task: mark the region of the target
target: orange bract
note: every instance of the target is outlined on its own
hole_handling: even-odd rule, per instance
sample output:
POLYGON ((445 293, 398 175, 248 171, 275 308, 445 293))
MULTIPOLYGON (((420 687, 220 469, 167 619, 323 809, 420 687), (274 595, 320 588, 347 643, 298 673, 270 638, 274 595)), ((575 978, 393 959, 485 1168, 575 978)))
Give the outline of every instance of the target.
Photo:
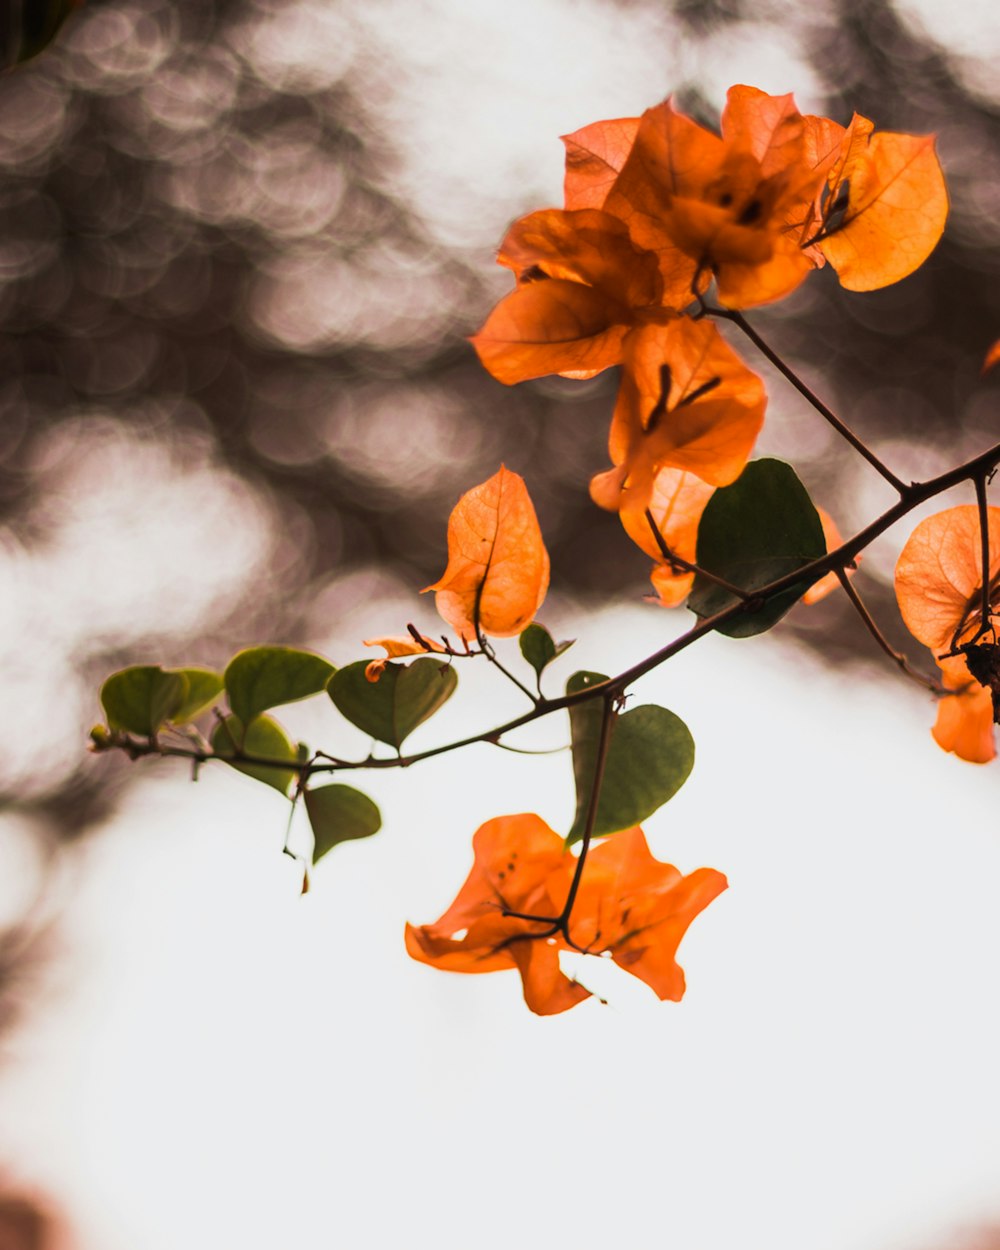
POLYGON ((971 678, 965 656, 955 656, 939 661, 944 686, 955 693, 946 696, 939 701, 936 722, 932 732, 934 739, 943 750, 954 753, 965 761, 977 763, 990 762, 996 755, 994 736, 994 712, 991 691, 971 678))
POLYGON ((379 646, 384 648, 386 652, 386 659, 394 659, 408 656, 423 655, 431 652, 443 653, 445 649, 442 644, 422 635, 419 642, 412 634, 404 637, 386 637, 363 640, 363 646, 379 646))
MULTIPOLYGON (((978 508, 973 505, 961 505, 928 517, 918 525, 903 548, 896 567, 895 588, 900 610, 907 627, 914 636, 938 654, 969 639, 979 627, 982 578, 981 541, 978 508)), ((995 596, 995 584, 1000 568, 1000 508, 990 506, 987 511, 989 532, 991 603, 995 596)))
MULTIPOLYGON (((656 475, 647 507, 668 549, 688 563, 695 562, 698 528, 702 512, 715 489, 690 472, 666 467, 656 475)), ((658 562, 651 575, 651 581, 662 606, 676 606, 687 596, 693 583, 694 574, 674 567, 666 561, 649 525, 645 509, 639 509, 631 505, 621 508, 620 518, 627 533, 638 546, 658 562)))
POLYGON ((996 340, 990 347, 985 355, 982 367, 982 374, 984 375, 993 369, 1000 360, 1000 340, 996 340))
POLYGON ((448 526, 448 565, 441 579, 424 590, 436 590, 436 607, 445 621, 465 640, 476 638, 477 626, 485 633, 500 637, 519 634, 531 621, 544 598, 549 582, 549 559, 523 478, 502 466, 492 478, 464 494, 450 515, 448 526))
POLYGON ((569 888, 573 864, 560 839, 537 815, 525 814, 496 818, 483 825, 473 837, 474 866, 451 906, 434 924, 418 927, 407 924, 405 934, 407 951, 413 958, 445 970, 478 973, 516 967, 522 978, 525 1000, 533 1012, 544 1015, 562 1012, 590 994, 560 971, 558 946, 544 939, 532 940, 531 935, 545 932, 546 925, 503 916, 503 909, 553 917, 563 905, 569 888))
POLYGON ((627 340, 622 381, 609 436, 609 453, 616 468, 592 480, 591 496, 603 507, 641 513, 649 502, 655 477, 664 466, 691 471, 713 486, 729 485, 742 472, 765 417, 766 395, 761 379, 744 365, 710 322, 681 318, 661 326, 647 326, 632 333, 627 340))
POLYGON ((703 867, 685 877, 673 866, 654 859, 641 829, 636 827, 617 834, 589 852, 569 931, 574 945, 592 953, 609 952, 614 962, 649 985, 660 999, 681 1000, 685 990, 684 971, 676 964, 676 951, 692 920, 728 886, 724 874, 703 867))
POLYGON ((594 123, 562 138, 566 149, 564 192, 566 209, 601 208, 608 192, 629 153, 639 125, 640 118, 627 118, 594 123))
POLYGON ((699 869, 688 876, 652 857, 640 828, 625 831, 589 851, 570 924, 571 943, 553 932, 554 924, 503 915, 504 910, 554 919, 565 904, 577 860, 560 839, 538 816, 527 814, 491 819, 473 836, 474 866, 450 908, 432 926, 406 926, 406 948, 413 958, 446 970, 473 973, 518 968, 527 1005, 542 1015, 560 1013, 589 996, 589 991, 560 972, 559 950, 575 949, 594 954, 609 953, 616 963, 647 983, 661 999, 680 1000, 685 990, 684 976, 675 959, 678 945, 694 917, 727 887, 725 876, 711 869, 699 869))

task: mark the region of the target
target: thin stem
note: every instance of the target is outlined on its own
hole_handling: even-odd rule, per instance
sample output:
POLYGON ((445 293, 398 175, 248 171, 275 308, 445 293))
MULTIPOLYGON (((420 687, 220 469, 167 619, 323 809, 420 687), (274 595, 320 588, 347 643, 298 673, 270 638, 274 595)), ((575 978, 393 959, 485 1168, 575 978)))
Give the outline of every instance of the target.
POLYGON ((473 622, 477 640, 481 651, 485 657, 537 707, 541 700, 541 695, 537 696, 499 661, 492 646, 486 639, 481 627, 480 618, 481 601, 485 583, 485 576, 477 588, 474 606, 473 622))
POLYGON ((560 918, 560 926, 566 939, 570 942, 569 923, 572 910, 579 889, 596 819, 602 785, 610 747, 614 720, 616 716, 613 697, 605 697, 603 703, 603 713, 593 779, 580 851, 568 894, 560 918))
POLYGON ((832 411, 794 372, 761 337, 739 311, 721 308, 705 308, 708 314, 726 319, 736 325, 815 409, 904 499, 911 488, 895 475, 864 442, 849 429, 832 411))
POLYGON ((835 571, 839 581, 868 631, 882 650, 901 670, 907 676, 935 694, 941 694, 941 686, 912 668, 903 654, 895 650, 889 643, 868 611, 851 582, 845 569, 841 568, 835 571))
POLYGON ((991 582, 990 571, 991 565, 989 535, 989 520, 987 504, 987 474, 976 475, 974 481, 978 510, 981 544, 981 586, 980 628, 977 638, 991 631, 991 582))
POLYGON ((645 511, 645 517, 665 561, 669 563, 675 572, 679 571, 693 573, 701 576, 742 600, 758 597, 750 594, 734 584, 694 563, 689 562, 671 550, 656 524, 651 511, 648 507, 645 511))

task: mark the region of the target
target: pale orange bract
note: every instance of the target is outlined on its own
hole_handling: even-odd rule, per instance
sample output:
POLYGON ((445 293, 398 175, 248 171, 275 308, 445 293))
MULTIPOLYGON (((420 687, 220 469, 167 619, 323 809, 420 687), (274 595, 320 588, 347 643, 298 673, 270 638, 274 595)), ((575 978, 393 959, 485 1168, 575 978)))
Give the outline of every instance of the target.
POLYGON ((561 138, 566 148, 564 189, 565 209, 601 208, 607 195, 630 151, 640 122, 640 118, 626 118, 593 123, 561 138))
POLYGON ((421 634, 419 643, 413 635, 403 637, 385 637, 363 640, 363 646, 380 646, 386 650, 386 659, 392 659, 427 654, 431 652, 442 653, 446 650, 442 644, 421 634))
POLYGON ((549 559, 523 478, 502 466, 492 478, 464 494, 452 512, 448 524, 448 565, 441 579, 424 590, 436 590, 436 606, 443 619, 467 642, 477 637, 477 624, 484 633, 501 637, 519 634, 531 621, 545 597, 549 580, 549 559))
POLYGON ((994 734, 994 711, 991 691, 974 680, 970 673, 964 656, 955 656, 939 661, 943 682, 946 688, 955 692, 940 699, 932 735, 941 748, 968 762, 987 763, 996 756, 994 734))
POLYGON ((704 867, 685 876, 673 866, 653 858, 641 828, 636 827, 614 835, 589 852, 569 929, 573 944, 593 953, 609 952, 614 962, 649 985, 660 999, 679 1001, 685 993, 685 974, 676 962, 676 949, 694 918, 728 886, 724 874, 704 867))
MULTIPOLYGON (((969 639, 979 629, 982 576, 981 541, 978 508, 974 505, 961 505, 933 515, 918 524, 903 548, 896 566, 895 587, 901 614, 909 631, 938 655, 969 639)), ((992 587, 1000 571, 1000 507, 989 507, 987 511, 990 555, 989 579, 992 587)))
POLYGON ((724 875, 704 867, 685 877, 675 868, 652 857, 641 828, 626 830, 590 850, 569 925, 571 945, 559 934, 552 935, 553 923, 503 915, 505 910, 554 920, 566 901, 577 861, 558 836, 536 815, 524 814, 493 819, 480 828, 473 838, 474 866, 451 906, 433 925, 406 926, 406 948, 413 958, 444 970, 477 974, 516 967, 521 976, 526 1003, 538 1015, 556 1014, 589 997, 589 991, 560 971, 559 951, 573 949, 588 954, 608 953, 617 964, 648 984, 661 999, 679 1000, 685 992, 684 974, 676 962, 677 948, 692 920, 728 886, 724 875))
POLYGON ((712 486, 730 485, 742 472, 764 420, 766 393, 762 382, 726 343, 712 322, 681 318, 661 326, 645 326, 627 339, 622 381, 609 435, 609 453, 615 468, 592 480, 591 497, 604 508, 642 512, 648 504, 656 476, 665 466, 690 471, 712 486))
MULTIPOLYGON (((669 550, 689 563, 695 562, 698 528, 702 512, 715 489, 690 472, 666 467, 656 475, 648 503, 648 509, 660 534, 669 550)), ((690 591, 695 575, 674 567, 663 559, 662 551, 653 534, 646 516, 646 509, 629 506, 621 508, 620 519, 629 537, 645 552, 658 562, 650 577, 661 605, 670 607, 679 605, 690 591)))

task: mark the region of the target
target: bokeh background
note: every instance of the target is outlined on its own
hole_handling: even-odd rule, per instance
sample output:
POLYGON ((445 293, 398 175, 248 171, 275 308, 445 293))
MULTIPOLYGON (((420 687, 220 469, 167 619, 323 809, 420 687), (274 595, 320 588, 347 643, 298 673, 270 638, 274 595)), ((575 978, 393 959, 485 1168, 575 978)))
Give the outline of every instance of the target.
MULTIPOLYGON (((895 679, 840 596, 789 616, 775 640, 700 646, 639 690, 684 714, 699 741, 699 773, 651 827, 656 851, 687 870, 705 861, 729 872, 735 887, 684 946, 692 990, 682 1007, 661 1006, 600 970, 583 976, 611 1000, 548 1023, 529 1019, 508 979, 437 977, 401 955, 401 921, 437 916, 465 874, 472 829, 512 804, 566 821, 569 765, 477 755, 378 781, 387 832, 330 856, 306 901, 285 857, 282 801, 245 780, 87 755, 102 677, 129 662, 222 664, 243 644, 287 640, 350 663, 367 636, 435 622, 415 591, 441 574, 446 516, 460 493, 505 464, 527 476, 554 564, 546 622, 581 642, 562 668, 619 669, 683 628, 685 615, 642 606, 648 562, 587 499, 586 480, 602 467, 615 377, 502 387, 483 373, 465 339, 508 285, 493 252, 511 218, 561 199, 561 135, 602 117, 635 115, 668 93, 711 125, 732 82, 747 82, 844 121, 857 109, 885 129, 937 133, 953 202, 946 238, 920 272, 882 293, 848 294, 824 271, 753 323, 903 478, 930 476, 997 440, 998 383, 978 376, 984 350, 1000 333, 1000 19, 987 2, 708 0, 87 0, 44 53, 0 75, 0 921, 0 1248, 230 1247, 602 1245, 611 1239, 680 1250, 993 1246, 1000 1236, 1000 1100, 995 1083, 996 775, 940 756, 927 737, 934 708, 895 679)), ((884 485, 747 349, 772 393, 762 450, 786 457, 849 533, 889 502, 884 485)), ((873 547, 856 582, 891 638, 904 641, 890 589, 899 533, 873 547)), ((476 674, 421 742, 510 712, 509 696, 476 674)), ((284 719, 310 741, 335 748, 337 731, 309 704, 284 719)), ((12 61, 24 10, 8 6, 2 46, 12 61)))

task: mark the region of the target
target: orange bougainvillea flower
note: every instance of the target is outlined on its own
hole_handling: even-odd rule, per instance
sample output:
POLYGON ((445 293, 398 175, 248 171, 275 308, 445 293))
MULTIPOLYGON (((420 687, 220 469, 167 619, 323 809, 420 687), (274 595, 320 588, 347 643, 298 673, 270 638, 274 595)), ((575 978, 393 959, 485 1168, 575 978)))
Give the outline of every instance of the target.
POLYGON ((514 224, 503 241, 497 260, 514 271, 519 285, 495 307, 481 331, 471 340, 486 368, 500 381, 509 384, 552 373, 585 378, 622 361, 623 342, 631 327, 648 319, 663 319, 674 315, 661 308, 662 285, 655 256, 634 246, 623 223, 608 214, 589 209, 568 212, 553 209, 535 213, 514 224))
MULTIPOLYGON (((664 468, 656 475, 648 503, 648 509, 666 546, 672 553, 688 563, 695 562, 698 527, 703 510, 715 488, 691 473, 672 468, 664 468)), ((620 518, 629 537, 645 552, 658 562, 650 577, 660 603, 666 607, 678 606, 690 591, 695 575, 664 560, 663 553, 651 529, 644 509, 639 509, 631 504, 621 509, 620 518)))
POLYGON ((658 254, 664 279, 664 303, 685 306, 696 283, 702 289, 714 273, 720 301, 731 308, 749 307, 782 298, 796 288, 810 270, 828 260, 848 289, 871 290, 899 280, 922 264, 941 236, 948 209, 947 193, 932 137, 873 132, 873 123, 856 114, 847 128, 825 118, 800 115, 791 95, 773 96, 741 84, 730 89, 718 136, 664 102, 645 113, 635 128, 632 146, 621 159, 633 119, 599 123, 577 132, 567 140, 566 204, 600 207, 625 221, 636 244, 658 254))
POLYGON ((791 96, 772 97, 751 87, 731 87, 719 137, 676 110, 669 100, 644 113, 631 151, 605 201, 604 208, 625 220, 637 244, 658 254, 669 296, 687 301, 697 274, 715 277, 721 303, 742 308, 779 299, 795 289, 815 264, 801 249, 801 209, 816 198, 826 173, 808 163, 806 125, 791 96))
POLYGON ((589 996, 589 991, 560 971, 559 951, 572 949, 591 954, 609 954, 615 962, 647 983, 661 999, 680 1000, 685 990, 684 976, 676 961, 676 950, 692 920, 727 886, 725 876, 710 869, 699 869, 688 876, 652 857, 640 828, 624 831, 590 850, 570 922, 571 943, 551 934, 552 924, 503 915, 504 910, 542 917, 557 917, 566 899, 577 860, 560 839, 538 816, 526 814, 489 820, 473 837, 474 866, 451 907, 432 926, 406 926, 406 948, 413 958, 446 970, 475 973, 516 967, 521 975, 526 1003, 536 1014, 557 1014, 589 996))
MULTIPOLYGON (((962 505, 934 514, 919 523, 904 546, 896 566, 895 587, 901 614, 910 632, 938 655, 949 652, 975 635, 980 628, 982 575, 980 521, 977 506, 962 505)), ((1000 508, 990 506, 987 510, 990 554, 989 580, 991 604, 995 604, 1000 563, 1000 508)))
POLYGON ((492 478, 464 494, 452 512, 448 524, 448 565, 441 579, 424 590, 436 590, 436 607, 443 618, 466 642, 477 637, 477 628, 487 634, 501 637, 519 634, 532 620, 544 598, 548 586, 550 566, 535 512, 522 477, 502 466, 492 478))
POLYGON ((996 751, 994 736, 994 709, 991 691, 977 682, 970 674, 965 656, 958 655, 938 661, 946 689, 955 692, 939 700, 936 722, 932 732, 934 739, 943 750, 954 753, 963 760, 975 763, 987 763, 995 757, 996 751))
POLYGON ((407 951, 413 958, 445 970, 477 974, 516 967, 522 979, 525 1000, 532 1011, 542 1015, 560 1013, 589 996, 589 992, 563 974, 559 964, 559 944, 553 939, 531 937, 552 927, 503 915, 504 909, 542 917, 557 915, 568 894, 574 861, 561 840, 537 815, 524 814, 493 819, 484 824, 473 837, 474 866, 451 906, 434 924, 417 927, 407 923, 405 934, 407 951))
POLYGON ((741 474, 763 422, 767 399, 763 383, 728 346, 711 322, 680 318, 665 325, 643 327, 628 337, 622 381, 609 436, 609 453, 615 468, 596 477, 591 484, 592 498, 603 507, 641 513, 649 503, 655 478, 665 466, 692 472, 713 486, 728 485, 741 474))
POLYGON ((651 854, 642 830, 637 827, 618 833, 589 852, 569 929, 573 945, 590 953, 609 953, 614 962, 649 985, 660 999, 681 1000, 685 991, 685 977, 676 960, 676 951, 692 920, 728 886, 724 874, 704 867, 684 876, 672 865, 658 861, 651 854))

